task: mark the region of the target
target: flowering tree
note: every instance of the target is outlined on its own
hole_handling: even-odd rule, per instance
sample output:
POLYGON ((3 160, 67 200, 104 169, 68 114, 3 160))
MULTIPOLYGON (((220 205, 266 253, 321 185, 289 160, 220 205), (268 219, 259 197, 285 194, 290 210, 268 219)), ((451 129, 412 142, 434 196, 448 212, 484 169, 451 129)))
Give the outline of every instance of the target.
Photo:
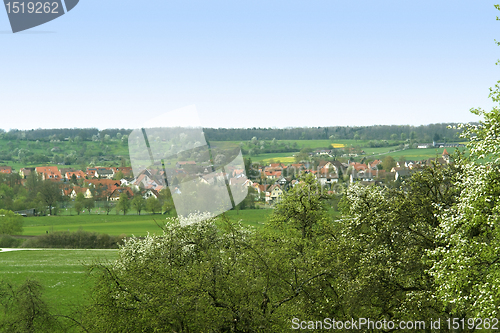
MULTIPOLYGON (((449 306, 454 313, 480 317, 498 317, 500 306, 500 241, 500 108, 495 107, 488 113, 478 108, 470 111, 484 118, 478 125, 459 125, 465 130, 461 136, 469 140, 468 149, 470 156, 459 161, 462 171, 454 185, 461 191, 457 204, 447 209, 441 209, 439 213, 440 230, 439 238, 443 245, 430 252, 433 257, 433 266, 430 271, 439 286, 438 294, 449 306)), ((491 91, 490 96, 494 102, 500 102, 499 83, 491 91)))
POLYGON ((439 245, 436 235, 439 225, 436 215, 439 207, 449 207, 453 205, 457 193, 453 186, 453 180, 458 170, 452 166, 443 167, 435 165, 416 173, 399 188, 388 188, 376 186, 350 185, 340 206, 344 214, 338 225, 336 254, 339 261, 336 270, 346 278, 339 280, 338 287, 342 294, 343 306, 347 316, 371 318, 375 320, 421 320, 418 318, 446 318, 450 315, 441 301, 434 297, 437 287, 428 271, 430 265, 426 257, 426 251, 434 248, 439 245))

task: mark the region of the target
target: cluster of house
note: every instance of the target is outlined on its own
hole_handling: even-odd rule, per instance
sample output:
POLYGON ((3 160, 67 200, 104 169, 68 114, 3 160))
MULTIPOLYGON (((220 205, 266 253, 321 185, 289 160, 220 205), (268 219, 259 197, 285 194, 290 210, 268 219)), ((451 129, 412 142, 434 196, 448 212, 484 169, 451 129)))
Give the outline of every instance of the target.
MULTIPOLYGON (((55 166, 49 166, 26 168, 22 168, 18 171, 24 183, 32 173, 36 173, 44 180, 51 180, 60 184, 62 194, 73 199, 81 192, 85 198, 92 198, 96 197, 112 201, 118 200, 123 192, 129 197, 139 190, 145 199, 152 197, 158 198, 160 192, 168 186, 176 194, 182 194, 176 183, 196 177, 198 183, 203 184, 226 186, 226 180, 231 185, 246 185, 246 180, 244 168, 227 166, 223 172, 212 172, 212 168, 198 165, 193 161, 181 161, 176 163, 175 168, 166 169, 160 168, 143 169, 135 178, 131 167, 98 167, 88 168, 84 171, 71 168, 59 168, 55 166), (197 167, 197 173, 193 173, 192 167, 197 167), (168 184, 167 179, 173 180, 173 184, 168 184)), ((13 173, 12 167, 0 167, 0 173, 13 173)))
POLYGON ((251 186, 260 194, 264 193, 266 203, 270 204, 279 201, 284 191, 293 186, 298 182, 293 176, 305 173, 313 173, 322 187, 326 187, 330 189, 329 193, 334 193, 334 188, 332 185, 339 182, 339 177, 348 176, 351 183, 360 182, 367 185, 388 180, 401 180, 409 176, 413 173, 425 167, 436 163, 444 165, 450 163, 450 154, 444 149, 441 157, 417 161, 396 162, 396 166, 389 170, 381 170, 382 161, 378 160, 368 163, 351 162, 349 163, 342 163, 338 161, 321 161, 317 168, 312 168, 306 163, 301 163, 288 165, 284 165, 280 163, 274 163, 259 169, 261 183, 247 180, 246 185, 251 186), (263 184, 270 181, 274 184, 263 184))
MULTIPOLYGON (((123 187, 130 183, 127 181, 132 173, 132 168, 128 167, 102 167, 88 168, 84 171, 71 168, 59 168, 56 166, 40 166, 42 167, 21 168, 19 172, 22 184, 26 182, 28 178, 32 173, 36 173, 40 176, 42 180, 50 180, 59 183, 63 195, 67 196, 74 200, 79 193, 83 193, 85 198, 91 198, 97 195, 108 200, 115 201, 119 199, 121 193, 126 193, 129 197, 133 197, 133 193, 132 187, 123 187), (119 180, 114 178, 119 172, 125 177, 119 180), (78 185, 70 180, 77 180, 78 185)), ((158 191, 150 188, 143 188, 143 194, 146 198, 152 196, 158 197, 158 191)), ((13 173, 12 167, 8 166, 0 166, 0 173, 9 174, 13 173)), ((135 181, 129 184, 134 185, 135 181)))
POLYGON ((322 187, 334 184, 339 181, 339 175, 349 166, 338 161, 321 161, 316 169, 308 163, 299 163, 287 165, 279 163, 272 163, 268 166, 264 166, 258 169, 260 176, 260 183, 256 181, 254 182, 248 179, 245 184, 254 188, 259 195, 264 196, 266 203, 271 204, 279 201, 284 192, 295 185, 299 182, 296 178, 301 175, 310 173, 314 175, 322 187))
POLYGON ((417 145, 417 148, 421 149, 432 148, 436 148, 455 147, 465 147, 465 144, 458 143, 454 143, 438 142, 433 141, 432 143, 422 143, 417 145))
MULTIPOLYGON (((223 171, 214 172, 210 166, 199 166, 193 161, 180 161, 176 163, 174 168, 165 169, 159 168, 146 169, 134 178, 131 167, 100 167, 88 168, 84 171, 70 168, 59 168, 55 166, 48 166, 28 168, 20 168, 19 173, 23 182, 35 171, 44 180, 49 180, 61 183, 62 194, 73 199, 81 192, 87 198, 97 197, 112 201, 117 201, 123 192, 131 198, 135 191, 141 191, 144 198, 154 197, 158 198, 160 191, 167 187, 174 189, 173 194, 182 194, 177 183, 187 180, 194 180, 200 184, 223 186, 244 186, 254 188, 260 197, 264 197, 266 203, 272 204, 279 201, 284 192, 298 183, 297 178, 302 174, 313 173, 321 186, 333 190, 333 185, 339 182, 339 177, 349 177, 350 182, 361 182, 367 184, 387 180, 400 180, 408 176, 412 173, 432 163, 446 164, 450 163, 450 157, 445 148, 440 158, 416 161, 397 162, 396 166, 390 170, 380 170, 381 160, 376 160, 367 164, 357 162, 343 163, 336 161, 320 161, 318 167, 313 167, 308 163, 298 163, 287 165, 276 163, 259 167, 257 171, 260 176, 254 181, 247 178, 243 167, 231 166, 226 166, 223 171), (167 178, 171 180, 172 184, 168 184, 167 178), (118 173, 121 177, 116 180, 118 173)), ((0 173, 8 174, 13 172, 12 167, 6 166, 0 166, 0 173)))

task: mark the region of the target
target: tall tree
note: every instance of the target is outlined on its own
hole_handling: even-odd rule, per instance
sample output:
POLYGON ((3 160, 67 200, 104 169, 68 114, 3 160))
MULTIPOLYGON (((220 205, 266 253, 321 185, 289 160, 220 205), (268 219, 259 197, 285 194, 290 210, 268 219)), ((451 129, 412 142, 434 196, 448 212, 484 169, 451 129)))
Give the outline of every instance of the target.
MULTIPOLYGON (((453 183, 461 193, 456 204, 451 207, 443 207, 439 212, 441 246, 432 251, 434 264, 430 272, 439 285, 438 294, 456 314, 469 317, 498 317, 500 313, 500 296, 497 291, 500 287, 500 140, 498 132, 500 125, 500 109, 496 106, 489 112, 474 108, 471 112, 484 118, 476 125, 469 124, 458 126, 464 129, 463 137, 470 141, 467 145, 468 157, 455 158, 455 162, 462 167, 462 175, 453 183)), ((490 96, 495 103, 500 102, 500 80, 491 91, 490 96)))
POLYGON ((43 202, 48 206, 49 212, 52 216, 53 208, 58 204, 56 203, 62 199, 62 193, 58 183, 50 180, 45 180, 41 182, 39 189, 39 193, 43 202))
POLYGON ((161 203, 158 199, 153 196, 150 196, 146 201, 146 209, 152 213, 153 214, 155 214, 157 212, 161 212, 162 207, 161 203))
POLYGON ((392 168, 396 166, 396 163, 393 157, 389 156, 387 156, 383 159, 382 163, 383 169, 389 172, 392 168))
POLYGON ((21 234, 23 230, 23 224, 22 217, 16 214, 11 211, 0 209, 0 235, 10 235, 21 234))
POLYGON ((141 212, 144 209, 146 205, 145 199, 143 198, 141 194, 137 194, 139 195, 135 195, 131 203, 132 206, 137 212, 139 216, 141 212))
POLYGON ((125 214, 130 210, 130 206, 131 206, 130 200, 126 192, 122 192, 119 197, 119 199, 116 207, 117 211, 117 212, 122 211, 123 211, 123 215, 127 215, 125 214))
POLYGON ((342 292, 343 306, 347 316, 362 317, 369 317, 373 320, 421 320, 418 318, 450 318, 450 314, 441 299, 435 297, 438 286, 429 273, 431 265, 427 259, 427 253, 441 244, 436 236, 439 231, 439 222, 437 216, 439 209, 452 207, 458 194, 452 183, 459 173, 459 169, 452 166, 440 167, 436 165, 412 175, 411 179, 398 189, 388 189, 384 187, 355 185, 350 186, 340 206, 344 214, 337 226, 336 254, 340 263, 335 267, 339 273, 347 278, 339 280, 339 288, 342 292))
POLYGON ((84 203, 85 208, 87 209, 89 214, 91 214, 91 208, 92 210, 95 206, 95 200, 92 198, 86 198, 83 203, 84 203))
POLYGON ((307 174, 299 183, 287 192, 284 193, 281 201, 277 203, 270 219, 271 224, 278 228, 283 228, 284 225, 289 225, 299 231, 302 238, 308 238, 312 237, 315 227, 320 223, 328 220, 328 216, 324 200, 329 198, 319 185, 313 174, 307 174))

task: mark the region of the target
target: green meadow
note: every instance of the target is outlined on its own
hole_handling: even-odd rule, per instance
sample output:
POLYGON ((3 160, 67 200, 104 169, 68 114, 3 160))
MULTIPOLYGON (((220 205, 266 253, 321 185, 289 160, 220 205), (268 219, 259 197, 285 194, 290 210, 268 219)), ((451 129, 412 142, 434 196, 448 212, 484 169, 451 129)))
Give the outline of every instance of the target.
MULTIPOLYGON (((431 158, 441 157, 443 152, 445 148, 428 148, 426 149, 409 149, 398 151, 393 152, 381 153, 378 155, 365 155, 368 156, 372 156, 377 158, 382 159, 386 156, 392 156, 396 161, 403 157, 407 160, 422 160, 426 159, 431 158)), ((464 148, 447 147, 446 149, 449 154, 453 154, 456 149, 464 150, 464 148)))
POLYGON ((27 279, 35 279, 41 282, 45 301, 52 306, 57 306, 57 314, 69 314, 73 306, 85 304, 92 284, 86 273, 86 265, 98 261, 107 263, 118 258, 118 250, 78 250, 56 249, 42 249, 38 250, 0 251, 0 282, 20 285, 27 279))
MULTIPOLYGON (((55 216, 27 217, 23 219, 23 235, 35 236, 57 231, 67 231, 74 232, 80 230, 91 232, 105 233, 111 235, 117 236, 123 234, 127 236, 145 236, 149 233, 162 233, 160 226, 166 225, 168 215, 157 214, 153 215, 120 215, 112 214, 108 215, 102 214, 81 214, 71 216, 67 215, 55 216)), ((252 210, 229 211, 225 213, 232 221, 241 221, 242 224, 255 227, 261 227, 265 222, 272 209, 256 209, 252 210)))

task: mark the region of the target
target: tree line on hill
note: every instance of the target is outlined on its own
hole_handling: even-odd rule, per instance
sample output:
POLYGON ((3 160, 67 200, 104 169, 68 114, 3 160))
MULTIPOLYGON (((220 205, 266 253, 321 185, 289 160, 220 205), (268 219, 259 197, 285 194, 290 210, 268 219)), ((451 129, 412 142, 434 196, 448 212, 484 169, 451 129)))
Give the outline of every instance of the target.
POLYGON ((302 128, 287 128, 283 129, 271 128, 249 128, 245 129, 231 128, 220 128, 216 129, 212 128, 207 128, 203 130, 207 138, 211 141, 248 141, 255 137, 259 140, 270 140, 274 139, 279 140, 392 140, 399 139, 404 137, 403 141, 407 139, 417 140, 421 142, 444 141, 450 142, 459 140, 460 129, 452 128, 448 128, 458 125, 454 123, 443 123, 439 124, 433 124, 416 126, 402 125, 383 125, 352 127, 345 126, 302 128))
MULTIPOLYGON (((348 126, 337 126, 289 128, 205 128, 204 132, 208 141, 247 141, 255 137, 260 140, 313 140, 326 140, 330 139, 341 140, 351 139, 366 140, 392 140, 395 136, 399 139, 403 134, 406 138, 416 139, 422 142, 443 141, 453 141, 458 140, 459 129, 448 127, 458 125, 454 123, 440 123, 416 126, 400 125, 348 126)), ((132 129, 111 129, 99 130, 95 128, 69 128, 64 129, 55 129, 11 130, 7 132, 0 130, 0 138, 7 140, 17 140, 42 141, 74 139, 78 137, 82 141, 91 141, 104 140, 107 134, 111 139, 119 135, 129 135, 132 129)))

